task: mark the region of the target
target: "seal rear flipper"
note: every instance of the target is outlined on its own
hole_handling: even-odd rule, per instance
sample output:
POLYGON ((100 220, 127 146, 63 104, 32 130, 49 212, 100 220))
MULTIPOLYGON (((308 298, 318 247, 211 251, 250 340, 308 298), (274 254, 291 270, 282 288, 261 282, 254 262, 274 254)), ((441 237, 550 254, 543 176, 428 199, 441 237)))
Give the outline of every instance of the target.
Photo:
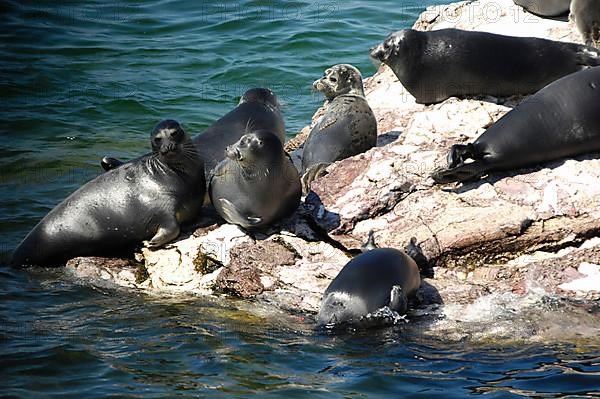
POLYGON ((482 161, 476 161, 461 165, 456 167, 442 168, 438 168, 431 173, 432 178, 436 184, 445 184, 455 182, 465 182, 470 180, 474 180, 482 176, 487 171, 482 161))
POLYGON ((401 286, 396 285, 391 288, 390 294, 390 299, 389 308, 397 312, 402 315, 406 312, 408 305, 408 300, 406 295, 403 291, 401 286))
POLYGON ((318 163, 309 167, 304 173, 301 178, 302 188, 303 195, 307 195, 310 191, 311 186, 313 181, 322 176, 326 174, 325 169, 332 163, 318 163))
POLYGON ((409 242, 404 249, 407 255, 414 260, 422 276, 430 277, 430 278, 434 276, 433 269, 434 263, 429 261, 430 260, 426 257, 417 241, 416 237, 411 237, 409 242))
POLYGON ((245 227, 258 225, 263 222, 261 217, 255 216, 245 216, 237 209, 235 205, 228 200, 221 198, 219 202, 226 217, 227 221, 245 227))
POLYGON ((116 158, 104 156, 100 162, 102 167, 105 171, 108 171, 116 168, 126 163, 116 158))
POLYGON ((587 47, 582 45, 576 55, 576 61, 578 65, 585 66, 595 67, 596 66, 600 66, 600 50, 593 47, 594 43, 590 41, 586 42, 587 47))

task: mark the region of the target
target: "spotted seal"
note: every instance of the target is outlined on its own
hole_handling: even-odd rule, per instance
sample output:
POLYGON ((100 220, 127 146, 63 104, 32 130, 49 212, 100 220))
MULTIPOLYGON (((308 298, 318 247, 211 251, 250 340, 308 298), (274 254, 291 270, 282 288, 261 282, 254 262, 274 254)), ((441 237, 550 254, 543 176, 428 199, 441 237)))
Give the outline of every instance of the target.
POLYGON ((377 124, 374 114, 365 97, 361 72, 355 67, 348 64, 338 64, 327 69, 322 77, 313 83, 314 89, 324 94, 328 102, 327 109, 324 115, 313 128, 305 142, 302 157, 302 181, 304 194, 308 192, 312 181, 331 163, 362 153, 375 146, 377 141, 377 124))

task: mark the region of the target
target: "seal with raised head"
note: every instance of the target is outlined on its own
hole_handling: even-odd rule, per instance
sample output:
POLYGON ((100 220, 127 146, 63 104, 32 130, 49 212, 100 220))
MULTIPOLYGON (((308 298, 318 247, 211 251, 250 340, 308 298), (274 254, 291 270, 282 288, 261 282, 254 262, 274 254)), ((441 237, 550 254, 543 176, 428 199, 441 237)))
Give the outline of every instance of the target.
POLYGON ((152 153, 102 174, 82 186, 47 214, 32 230, 15 250, 12 260, 12 265, 60 265, 71 258, 79 256, 108 256, 125 253, 143 242, 150 247, 159 247, 175 239, 180 234, 180 225, 194 221, 199 215, 205 190, 205 178, 201 160, 190 138, 175 120, 165 120, 156 125, 151 136, 152 153))
POLYGON ((570 14, 578 29, 588 46, 592 46, 600 48, 600 2, 597 0, 572 0, 570 10, 570 14))
POLYGON ((420 286, 420 273, 416 262, 404 252, 393 248, 378 248, 374 243, 372 231, 368 243, 362 247, 363 253, 349 261, 332 281, 324 293, 317 319, 320 326, 328 326, 360 323, 362 318, 386 306, 400 314, 405 314, 408 304, 408 299, 414 295, 420 286))
POLYGON ((578 44, 561 42, 538 38, 513 37, 482 32, 466 31, 455 29, 445 29, 423 32, 410 29, 406 29, 391 34, 380 44, 371 50, 371 56, 389 66, 403 85, 415 98, 418 103, 428 104, 440 102, 452 96, 488 95, 502 97, 535 93, 548 84, 560 78, 588 67, 600 65, 600 54, 596 49, 578 44))
POLYGON ((522 7, 529 12, 536 15, 544 17, 556 17, 565 14, 569 11, 571 0, 514 0, 514 3, 522 7))
POLYGON ((243 136, 226 150, 226 158, 217 165, 210 174, 209 193, 211 201, 216 210, 226 221, 249 229, 264 228, 293 213, 300 205, 301 189, 299 175, 291 160, 284 150, 282 143, 273 132, 261 130, 243 136))
MULTIPOLYGON (((285 139, 285 124, 281 112, 279 100, 274 92, 266 88, 254 88, 246 91, 242 96, 237 107, 219 119, 197 136, 193 140, 204 163, 205 172, 207 179, 210 172, 219 162, 225 158, 225 149, 240 139, 243 135, 252 131, 263 130, 273 133, 284 143, 285 139)), ((126 163, 118 159, 106 156, 102 159, 101 165, 106 171, 126 163)))
POLYGON ((457 144, 452 146, 447 157, 448 166, 433 171, 432 178, 437 183, 461 182, 476 179, 492 171, 511 170, 572 156, 600 151, 600 114, 599 110, 600 98, 600 67, 594 67, 565 77, 549 85, 524 101, 497 121, 473 142, 465 145, 457 144))
POLYGON ((327 110, 311 131, 305 143, 302 158, 302 175, 303 191, 307 194, 311 182, 331 163, 362 153, 375 146, 377 141, 377 124, 374 114, 365 97, 361 72, 355 67, 348 64, 338 64, 327 69, 322 77, 313 83, 314 89, 323 93, 328 101, 327 110))

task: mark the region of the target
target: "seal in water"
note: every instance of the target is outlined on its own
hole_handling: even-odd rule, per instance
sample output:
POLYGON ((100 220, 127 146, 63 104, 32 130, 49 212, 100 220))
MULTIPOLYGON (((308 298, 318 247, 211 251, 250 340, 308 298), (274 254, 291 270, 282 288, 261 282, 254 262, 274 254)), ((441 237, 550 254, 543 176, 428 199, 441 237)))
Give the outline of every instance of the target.
POLYGON ((211 201, 216 210, 226 221, 247 228, 263 228, 294 212, 300 204, 301 190, 299 175, 291 160, 284 151, 283 146, 277 135, 269 131, 261 130, 242 136, 239 141, 227 148, 226 153, 227 158, 220 162, 214 169, 210 176, 209 193, 211 201))
MULTIPOLYGON (((208 174, 219 162, 225 158, 225 149, 240 139, 244 134, 258 130, 264 130, 274 133, 284 144, 285 140, 285 124, 280 109, 280 104, 277 96, 271 90, 264 88, 254 88, 245 92, 241 98, 237 107, 222 117, 192 140, 204 162, 204 167, 208 184, 208 174)), ((109 157, 104 157, 101 162, 102 167, 107 170, 121 165, 125 162, 109 157)))
POLYGON ((554 17, 559 16, 565 14, 569 11, 571 0, 514 0, 514 3, 522 7, 529 12, 536 15, 544 17, 554 17))
POLYGON ((16 266, 23 265, 61 265, 69 259, 78 256, 109 256, 124 253, 143 242, 150 247, 159 247, 175 239, 179 234, 181 224, 192 222, 199 215, 205 190, 205 178, 201 160, 190 138, 175 120, 165 120, 156 125, 151 136, 152 153, 100 175, 81 187, 53 209, 38 223, 15 250, 11 263, 16 266))
POLYGON ((365 97, 362 79, 360 71, 352 65, 340 64, 327 69, 322 78, 314 82, 313 87, 324 94, 329 103, 325 114, 317 123, 310 133, 305 143, 302 158, 302 178, 303 190, 305 194, 309 191, 311 182, 331 163, 340 160, 362 153, 375 146, 377 139, 377 124, 373 113, 365 97))
POLYGON ((586 153, 600 151, 600 113, 597 108, 600 103, 600 67, 594 67, 565 77, 549 85, 524 101, 505 115, 483 133, 472 143, 464 145, 453 145, 447 157, 448 166, 434 171, 432 177, 436 183, 461 182, 478 178, 490 171, 510 170, 586 153))
POLYGON ((520 94, 531 94, 560 78, 588 67, 600 65, 600 55, 597 50, 580 44, 560 42, 537 38, 512 37, 488 33, 448 29, 423 32, 410 29, 405 29, 391 34, 380 44, 371 50, 371 56, 389 66, 404 86, 415 98, 418 103, 428 104, 440 102, 452 96, 475 95, 489 95, 503 97, 520 94))
POLYGON ((572 0, 570 9, 571 17, 574 21, 579 31, 586 42, 587 45, 591 46, 600 47, 600 2, 597 0, 572 0))
POLYGON ((363 248, 364 252, 348 262, 330 284, 324 293, 318 316, 318 324, 322 326, 330 326, 345 323, 354 324, 360 322, 362 318, 386 306, 400 314, 406 313, 408 299, 415 294, 420 285, 420 276, 418 267, 414 260, 404 252, 391 248, 377 248, 374 243, 372 231, 369 236, 369 241, 363 248))

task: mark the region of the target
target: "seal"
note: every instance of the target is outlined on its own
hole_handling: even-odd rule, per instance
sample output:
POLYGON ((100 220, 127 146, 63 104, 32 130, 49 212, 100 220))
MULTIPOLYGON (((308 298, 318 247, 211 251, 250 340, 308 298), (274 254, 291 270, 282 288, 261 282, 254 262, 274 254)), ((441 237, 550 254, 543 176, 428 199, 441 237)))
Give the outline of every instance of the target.
POLYGON ((554 17, 559 16, 568 13, 571 0, 514 0, 514 3, 522 7, 529 12, 536 15, 543 17, 554 17))
POLYGON ((291 160, 284 151, 282 143, 274 132, 260 130, 243 136, 226 150, 227 157, 216 166, 210 175, 209 190, 210 200, 217 211, 226 221, 248 229, 258 229, 266 227, 295 211, 300 204, 301 190, 299 175, 291 160))
POLYGON ((572 0, 570 8, 570 14, 578 29, 588 46, 592 46, 600 48, 600 3, 596 0, 572 0))
MULTIPOLYGON (((208 182, 208 174, 219 162, 225 158, 225 149, 240 139, 244 134, 257 130, 264 130, 274 133, 284 144, 285 140, 285 125, 281 111, 281 106, 278 98, 274 92, 266 88, 254 88, 246 91, 242 96, 237 107, 219 119, 197 136, 193 140, 204 163, 205 174, 208 182)), ((105 156, 101 161, 101 165, 106 171, 121 165, 125 162, 112 157, 105 156)))
POLYGON ((391 34, 380 44, 371 50, 371 57, 384 63, 390 67, 404 86, 415 98, 417 103, 428 104, 440 102, 452 96, 489 95, 499 97, 534 93, 555 80, 588 67, 600 65, 600 54, 594 49, 580 44, 559 42, 538 38, 513 37, 488 33, 450 29, 423 32, 410 29, 406 29, 391 34))
POLYGON ((308 193, 310 184, 329 164, 364 152, 376 145, 377 137, 377 124, 374 114, 365 97, 361 72, 355 67, 348 64, 339 64, 331 67, 325 71, 323 77, 317 80, 313 84, 314 89, 324 94, 328 102, 328 106, 324 115, 313 128, 305 142, 302 157, 302 181, 304 194, 308 193))
POLYGON ((205 190, 205 178, 201 160, 190 138, 175 120, 166 120, 157 124, 151 135, 152 153, 102 174, 82 186, 54 208, 36 225, 15 250, 11 263, 16 266, 39 265, 58 266, 74 256, 110 256, 125 253, 143 242, 150 247, 159 247, 173 240, 179 235, 180 225, 194 221, 199 214, 205 190))
POLYGON ((377 248, 373 239, 372 231, 369 235, 369 242, 362 247, 363 253, 349 261, 332 281, 324 293, 317 319, 317 324, 321 326, 333 326, 343 324, 357 324, 366 316, 386 306, 400 314, 405 314, 408 304, 408 299, 414 295, 420 286, 420 274, 416 262, 408 255, 402 251, 391 248, 377 248))
POLYGON ((600 102, 600 67, 594 67, 565 77, 549 85, 524 101, 497 121, 473 142, 465 145, 457 144, 452 146, 447 157, 448 165, 433 172, 431 177, 438 184, 471 180, 476 179, 491 171, 511 170, 586 153, 600 151, 600 114, 597 109, 600 102))

